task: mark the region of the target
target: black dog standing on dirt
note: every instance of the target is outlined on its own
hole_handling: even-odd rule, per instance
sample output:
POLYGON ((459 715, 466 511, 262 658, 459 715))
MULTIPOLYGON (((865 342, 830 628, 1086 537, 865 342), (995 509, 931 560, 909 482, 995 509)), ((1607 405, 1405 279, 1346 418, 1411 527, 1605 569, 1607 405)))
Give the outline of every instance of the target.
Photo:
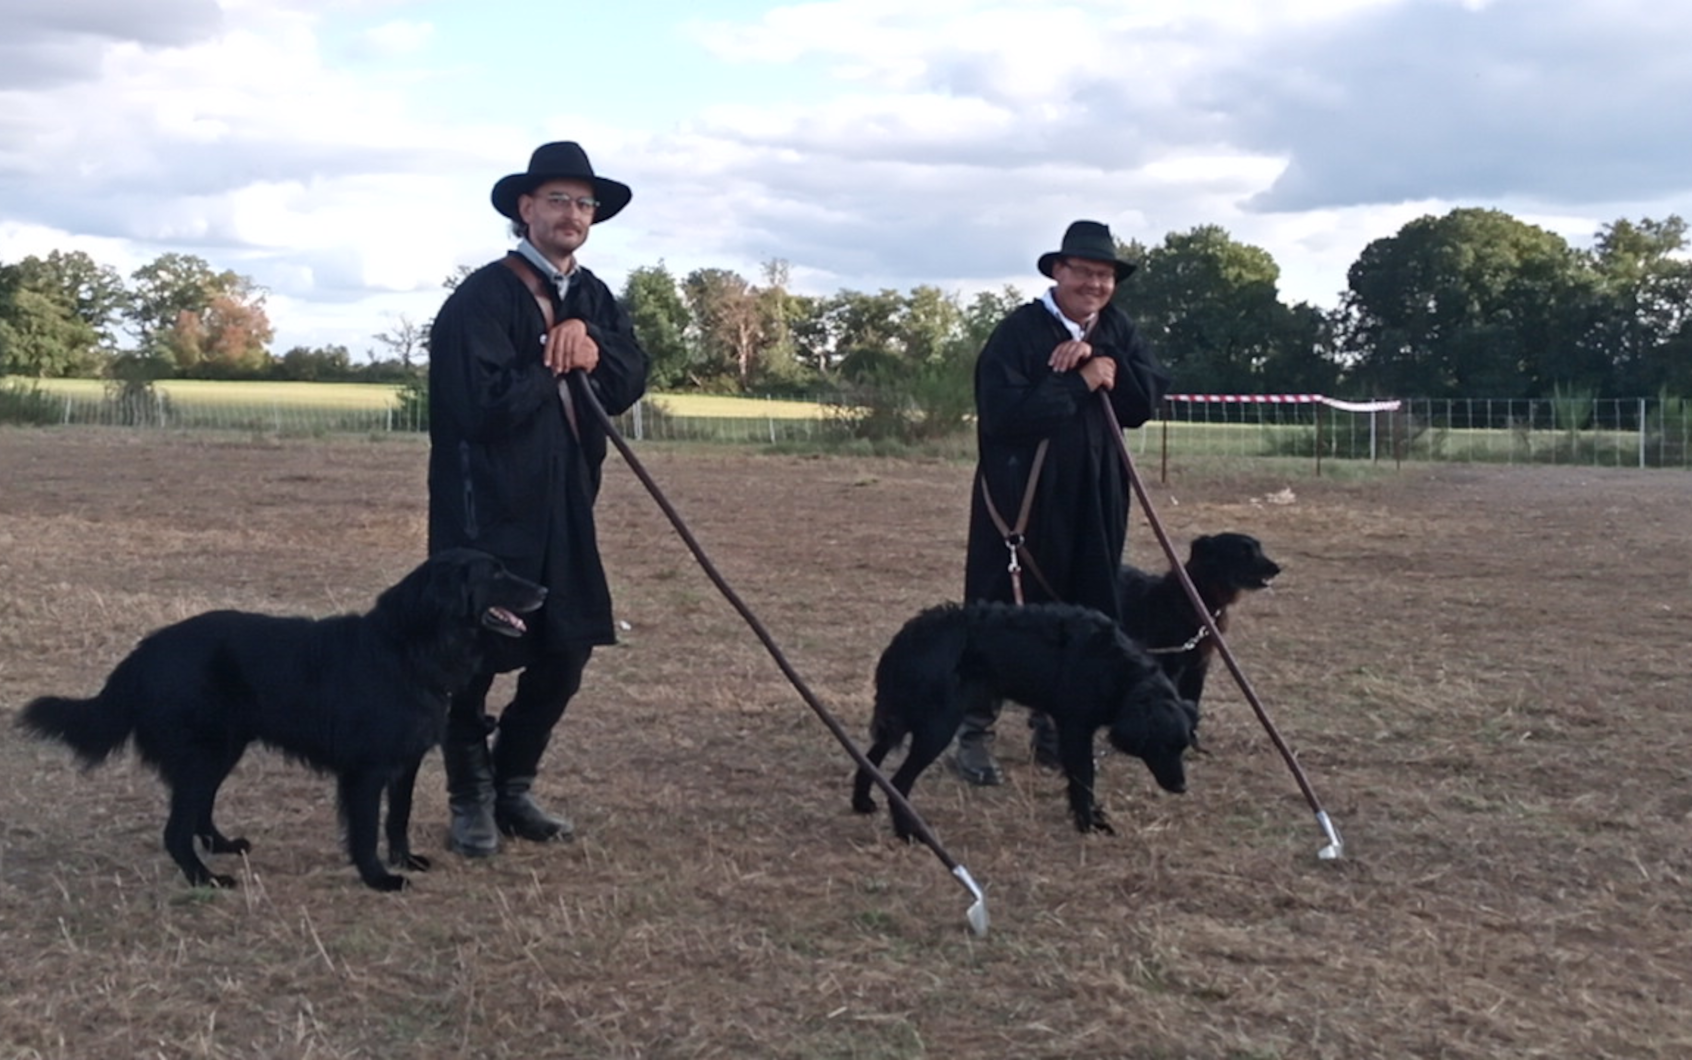
MULTIPOLYGON (((1126 566, 1121 569, 1119 583, 1123 631, 1149 650, 1176 686, 1181 697, 1197 706, 1201 699, 1214 644, 1174 570, 1160 576, 1126 566)), ((1266 589, 1282 568, 1265 554, 1258 539, 1247 534, 1228 532, 1194 539, 1184 567, 1219 630, 1226 632, 1228 609, 1244 592, 1266 589)))
MULTIPOLYGON (((1160 786, 1177 794, 1186 788, 1183 754, 1191 742, 1197 715, 1151 658, 1133 644, 1107 615, 1080 606, 1050 603, 1018 605, 980 602, 940 605, 914 616, 894 637, 879 660, 875 676, 876 694, 868 759, 876 766, 910 734, 911 748, 890 783, 906 796, 917 778, 948 745, 966 713, 996 698, 1016 702, 1049 715, 1055 726, 1071 812, 1079 831, 1114 832, 1094 797, 1094 735, 1105 728, 1114 747, 1143 760, 1160 786)), ((874 812, 870 774, 861 768, 855 776, 852 806, 859 813, 874 812)), ((893 826, 898 837, 909 839, 912 825, 893 807, 893 826)))
POLYGON ((94 699, 40 697, 26 706, 16 723, 32 733, 68 744, 89 769, 99 764, 130 740, 170 788, 170 810, 163 845, 193 885, 234 887, 234 877, 212 873, 195 852, 197 838, 214 853, 246 853, 250 843, 223 835, 212 822, 218 789, 252 742, 267 744, 301 763, 335 775, 348 852, 365 884, 382 891, 400 890, 407 880, 386 870, 377 853, 382 793, 388 794, 387 836, 390 863, 416 871, 428 868, 427 859, 411 854, 408 837, 413 785, 423 756, 440 741, 449 696, 477 673, 484 631, 516 637, 525 628, 519 616, 541 606, 546 590, 508 573, 496 559, 478 551, 459 549, 437 553, 380 596, 368 614, 316 619, 224 611, 205 613, 151 633, 113 671, 94 699))

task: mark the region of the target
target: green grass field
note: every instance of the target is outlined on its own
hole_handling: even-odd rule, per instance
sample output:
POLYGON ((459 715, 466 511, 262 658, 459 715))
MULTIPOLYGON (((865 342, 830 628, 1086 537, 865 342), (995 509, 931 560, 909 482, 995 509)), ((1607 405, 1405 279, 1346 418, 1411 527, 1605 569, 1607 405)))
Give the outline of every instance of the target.
MULTIPOLYGON (((275 434, 376 433, 420 430, 415 409, 405 409, 398 399, 399 387, 387 384, 171 380, 156 383, 156 395, 115 408, 101 379, 43 380, 9 377, 0 380, 0 398, 26 411, 11 415, 11 422, 136 426, 262 431, 275 434)), ((1683 421, 1643 434, 1635 430, 1487 429, 1425 425, 1410 437, 1393 438, 1390 420, 1331 412, 1323 417, 1319 444, 1323 459, 1433 461, 1686 467, 1692 458, 1692 440, 1683 421)), ((814 402, 703 394, 650 394, 640 409, 620 417, 627 432, 636 440, 837 447, 862 441, 833 407, 814 402)), ((1210 456, 1316 458, 1319 438, 1310 421, 1293 418, 1285 422, 1156 421, 1131 432, 1131 445, 1149 456, 1187 458, 1210 456)), ((948 442, 946 451, 972 440, 967 430, 948 442)))
MULTIPOLYGON (((195 405, 240 407, 285 406, 294 409, 315 408, 327 411, 382 410, 396 405, 398 386, 387 384, 251 381, 165 380, 154 384, 172 402, 195 405)), ((812 402, 778 400, 702 394, 652 394, 648 400, 661 404, 671 415, 689 417, 815 419, 823 415, 822 406, 812 402)), ((29 379, 7 376, 0 385, 35 386, 47 393, 83 400, 98 400, 104 397, 106 381, 94 379, 29 379)))

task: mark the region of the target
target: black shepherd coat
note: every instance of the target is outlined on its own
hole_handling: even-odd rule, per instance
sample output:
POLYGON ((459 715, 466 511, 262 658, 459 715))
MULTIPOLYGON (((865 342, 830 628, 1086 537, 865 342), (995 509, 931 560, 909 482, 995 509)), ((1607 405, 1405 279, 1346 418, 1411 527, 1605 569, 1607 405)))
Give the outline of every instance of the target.
MULTIPOLYGON (((442 306, 431 330, 429 389, 430 434, 428 546, 431 554, 453 547, 473 547, 495 555, 517 576, 545 585, 549 592, 543 611, 527 621, 531 631, 518 643, 495 644, 490 668, 504 671, 526 665, 537 653, 554 654, 568 644, 609 644, 615 641, 610 594, 597 546, 593 506, 599 490, 608 438, 578 394, 576 403, 580 441, 570 432, 553 375, 543 362, 544 320, 532 293, 506 265, 494 261, 466 277, 442 306)), ((564 305, 553 297, 555 320, 582 319, 599 348, 600 361, 586 381, 612 416, 632 406, 644 392, 649 364, 626 314, 603 282, 579 267, 564 305)))
MULTIPOLYGON (((1021 579, 1026 602, 1053 600, 1082 605, 1120 617, 1115 585, 1125 546, 1130 487, 1100 400, 1076 370, 1057 374, 1046 363, 1054 348, 1071 337, 1039 300, 1018 307, 997 326, 978 358, 975 376, 979 461, 972 492, 964 598, 1013 602, 1008 549, 981 496, 984 481, 999 514, 1014 528, 1038 442, 1050 439, 1025 533, 1026 547, 1052 590, 1049 594, 1025 563, 1021 579)), ((1105 391, 1123 428, 1146 423, 1169 385, 1169 377, 1144 343, 1130 319, 1115 305, 1105 307, 1088 339, 1096 356, 1109 356, 1118 363, 1113 390, 1105 391)))

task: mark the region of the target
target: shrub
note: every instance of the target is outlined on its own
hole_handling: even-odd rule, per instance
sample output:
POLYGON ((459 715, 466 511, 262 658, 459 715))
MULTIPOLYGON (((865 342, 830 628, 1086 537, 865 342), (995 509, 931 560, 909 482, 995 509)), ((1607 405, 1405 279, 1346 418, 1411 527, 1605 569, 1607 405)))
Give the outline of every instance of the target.
POLYGON ((27 384, 20 380, 10 380, 0 387, 0 423, 32 425, 44 425, 57 422, 62 414, 63 402, 42 391, 37 383, 31 382, 27 384))
POLYGON ((1653 414, 1647 414, 1646 433, 1646 462, 1651 465, 1668 467, 1685 466, 1692 451, 1692 401, 1674 396, 1665 389, 1659 392, 1657 406, 1653 414))
POLYGON ((426 432, 429 428, 429 386, 427 373, 419 372, 408 378, 397 393, 398 409, 395 419, 395 430, 426 432))
POLYGON ((110 380, 106 385, 101 421, 131 427, 164 426, 170 421, 171 407, 169 397, 157 389, 151 379, 143 378, 110 380))

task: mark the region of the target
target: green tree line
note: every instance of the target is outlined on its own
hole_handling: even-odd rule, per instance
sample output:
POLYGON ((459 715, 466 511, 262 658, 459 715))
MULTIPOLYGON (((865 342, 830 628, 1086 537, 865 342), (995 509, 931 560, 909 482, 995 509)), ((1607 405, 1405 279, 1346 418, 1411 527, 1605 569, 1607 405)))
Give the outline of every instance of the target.
MULTIPOLYGON (((1499 210, 1461 208, 1419 218, 1365 247, 1349 271, 1337 308, 1283 303, 1273 256, 1211 224, 1167 235, 1160 245, 1122 244, 1119 251, 1142 266, 1116 294, 1186 392, 1322 392, 1345 396, 1538 398, 1573 393, 1613 396, 1692 393, 1692 268, 1686 224, 1679 216, 1604 224, 1587 250, 1499 210)), ((769 261, 752 280, 729 269, 703 268, 676 277, 662 261, 631 271, 621 294, 653 362, 653 389, 769 394, 835 392, 865 408, 887 393, 919 406, 935 430, 968 411, 970 364, 995 323, 1026 296, 1012 287, 965 297, 931 286, 816 296, 794 293, 785 261, 769 261)), ((371 368, 352 364, 345 348, 295 349, 274 357, 261 287, 188 255, 166 254, 125 278, 78 251, 0 265, 0 373, 47 376, 141 373, 147 377, 352 378, 371 368)), ((426 327, 404 320, 374 337, 393 357, 380 363, 402 378, 426 353, 426 327)))
POLYGON ((100 377, 128 381, 168 378, 396 381, 409 377, 423 350, 421 330, 402 317, 391 329, 373 336, 391 355, 356 363, 345 346, 295 347, 278 356, 269 349, 275 332, 265 309, 266 292, 249 277, 216 269, 198 256, 167 252, 125 276, 81 251, 55 252, 0 265, 0 374, 30 377, 100 377))

